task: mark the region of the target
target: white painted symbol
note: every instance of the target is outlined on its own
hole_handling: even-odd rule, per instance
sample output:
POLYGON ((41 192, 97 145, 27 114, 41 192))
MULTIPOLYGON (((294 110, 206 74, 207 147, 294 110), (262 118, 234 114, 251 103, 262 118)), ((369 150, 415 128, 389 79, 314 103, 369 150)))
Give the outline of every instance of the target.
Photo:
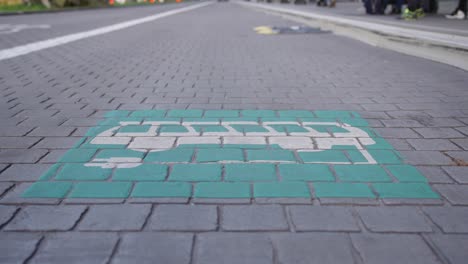
MULTIPOLYGON (((363 146, 372 145, 376 143, 365 130, 345 123, 331 122, 314 122, 274 121, 261 123, 253 121, 200 122, 154 121, 139 122, 135 121, 121 121, 118 125, 101 132, 88 143, 98 145, 125 145, 130 150, 142 152, 154 152, 170 150, 179 146, 189 144, 228 144, 277 145, 284 149, 299 152, 319 152, 329 150, 336 146, 354 146, 365 158, 366 162, 357 162, 353 164, 376 164, 377 162, 363 146), (251 125, 260 126, 266 132, 242 132, 235 129, 234 125, 251 125), (145 125, 150 127, 146 132, 119 132, 120 127, 145 125), (198 132, 194 126, 211 126, 223 126, 225 132, 198 132), (178 125, 184 127, 187 132, 160 132, 159 128, 165 125, 178 125), (274 126, 297 126, 306 132, 292 132, 288 133, 275 130, 274 126), (312 126, 338 127, 347 132, 319 132, 312 126)), ((135 158, 111 158, 95 160, 85 166, 97 166, 105 168, 114 167, 122 168, 135 167, 141 165, 141 160, 131 160, 135 158)), ((350 164, 350 162, 327 162, 334 164, 350 164)), ((308 162, 312 163, 323 163, 321 162, 308 162)))
POLYGON ((0 24, 0 34, 10 34, 19 32, 23 30, 30 29, 48 29, 52 26, 46 24, 38 25, 19 24, 15 25, 9 24, 0 24))

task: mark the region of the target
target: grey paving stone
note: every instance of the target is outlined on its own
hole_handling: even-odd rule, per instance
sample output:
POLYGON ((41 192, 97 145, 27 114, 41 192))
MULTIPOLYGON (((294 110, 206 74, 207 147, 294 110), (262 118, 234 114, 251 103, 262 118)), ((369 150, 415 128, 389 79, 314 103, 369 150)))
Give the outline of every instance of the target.
POLYGON ((417 166, 417 168, 427 179, 430 183, 453 183, 453 181, 442 168, 443 167, 435 166, 417 166))
POLYGON ((0 137, 6 137, 19 136, 23 136, 25 135, 35 127, 27 127, 21 126, 23 127, 11 126, 7 126, 7 124, 3 124, 3 125, 0 129, 0 137))
POLYGON ((190 201, 196 204, 242 204, 249 204, 251 203, 251 199, 249 198, 225 198, 227 199, 219 198, 221 199, 213 198, 194 198, 190 201))
POLYGON ((451 141, 457 145, 464 150, 468 150, 468 138, 462 138, 460 139, 452 139, 451 141))
POLYGON ((397 234, 352 234, 351 236, 353 243, 363 260, 365 264, 377 263, 382 264, 393 263, 406 264, 440 264, 436 257, 425 243, 423 239, 417 235, 397 234))
MULTIPOLYGON (((58 204, 60 201, 60 199, 50 198, 23 198, 22 195, 33 183, 16 183, 15 187, 7 192, 0 200, 0 204, 19 204, 17 205, 24 204, 58 204)), ((4 183, 7 184, 9 183, 4 183)))
POLYGON ((442 167, 442 169, 449 174, 448 175, 456 181, 456 182, 464 184, 468 184, 468 167, 456 166, 446 166, 442 167))
POLYGON ((0 232, 0 263, 10 264, 17 263, 24 263, 25 260, 32 255, 41 238, 41 235, 36 233, 27 233, 5 232, 0 232))
POLYGON ((468 205, 468 185, 443 184, 440 184, 432 186, 444 197, 453 205, 468 205))
POLYGON ((297 233, 285 233, 271 236, 277 252, 278 263, 287 264, 307 264, 311 263, 330 264, 341 263, 339 264, 355 263, 353 257, 351 246, 349 239, 346 234, 312 233, 303 234, 297 233))
POLYGON ((375 128, 375 131, 380 135, 385 138, 405 138, 403 139, 412 138, 419 138, 421 137, 412 130, 408 128, 375 128))
POLYGON ((434 223, 438 226, 446 233, 468 233, 468 221, 465 220, 468 219, 468 208, 464 207, 427 207, 423 209, 425 213, 429 216, 434 223))
POLYGON ((429 236, 430 240, 433 242, 436 247, 450 262, 450 264, 466 264, 468 257, 468 235, 442 235, 436 234, 438 235, 433 235, 429 236))
POLYGON ((26 149, 30 147, 40 140, 42 138, 38 137, 0 137, 0 147, 4 149, 26 149))
POLYGON ((243 234, 235 233, 203 233, 198 235, 197 234, 194 256, 195 259, 194 264, 236 264, 240 263, 247 264, 273 264, 273 248, 268 237, 262 234, 248 233, 243 234))
POLYGON ((63 233, 51 234, 46 237, 37 253, 35 254, 30 263, 58 263, 107 263, 107 262, 111 255, 114 247, 117 242, 117 234, 101 233, 83 233, 67 232, 63 233))
POLYGON ((80 139, 80 137, 46 137, 33 147, 35 148, 40 149, 68 149, 73 147, 80 139))
POLYGON ((3 149, 5 150, 0 150, 0 163, 34 163, 47 154, 47 150, 41 149, 3 149))
POLYGON ((222 207, 221 226, 223 230, 236 231, 261 230, 288 230, 288 224, 282 207, 278 205, 237 205, 227 206, 228 205, 222 207))
POLYGON ((170 233, 130 233, 122 236, 117 253, 114 257, 112 263, 114 264, 139 263, 146 264, 144 263, 153 264, 156 259, 158 263, 163 263, 186 264, 190 263, 193 236, 192 234, 170 233))
POLYGON ((460 148, 446 139, 408 139, 407 141, 417 150, 442 150, 440 151, 447 150, 459 150, 460 148))
POLYGON ((79 219, 81 215, 85 210, 86 206, 68 206, 64 207, 48 206, 31 206, 22 208, 4 229, 11 231, 66 231, 71 229, 79 219))
POLYGON ((311 206, 289 206, 288 208, 293 223, 297 231, 359 231, 360 229, 352 213, 351 208, 329 206, 325 207, 311 206))
POLYGON ((418 127, 423 127, 424 125, 415 120, 409 119, 390 119, 388 120, 382 120, 382 123, 387 127, 400 127, 405 128, 418 127))
POLYGON ((0 181, 9 181, 13 182, 18 181, 35 181, 45 172, 49 169, 50 165, 44 164, 14 164, 0 174, 0 181))
POLYGON ((406 162, 413 165, 450 165, 454 164, 452 160, 448 157, 442 153, 438 151, 400 151, 400 154, 402 154, 406 162))
POLYGON ((51 150, 41 159, 40 159, 39 163, 48 163, 46 164, 55 163, 69 150, 65 149, 53 149, 55 150, 51 150))
POLYGON ((462 138, 465 136, 464 135, 452 128, 415 128, 414 130, 420 134, 425 138, 462 138))
POLYGON ((78 226, 78 230, 89 231, 121 231, 125 230, 130 231, 140 231, 151 210, 151 205, 95 205, 90 207, 83 219, 78 226))
POLYGON ((410 207, 360 207, 356 209, 366 227, 373 232, 432 232, 432 228, 426 219, 423 213, 416 208, 410 207))
POLYGON ((31 131, 28 135, 29 136, 54 137, 52 136, 63 137, 68 136, 76 129, 72 127, 65 127, 59 126, 61 127, 56 126, 58 127, 38 127, 31 131))
POLYGON ((452 158, 455 162, 457 165, 466 166, 467 166, 468 162, 468 151, 449 151, 445 153, 452 158))
POLYGON ((1 196, 14 185, 13 183, 1 182, 0 183, 0 196, 1 196))
POLYGON ((154 210, 147 227, 152 230, 162 230, 185 231, 206 231, 215 230, 217 227, 217 210, 216 206, 202 205, 159 205, 154 210))
POLYGON ((7 223, 13 216, 14 214, 18 209, 17 207, 13 206, 6 206, 0 205, 0 227, 7 223))
POLYGON ((399 151, 402 150, 413 150, 414 148, 404 139, 395 139, 389 138, 391 139, 386 139, 388 143, 390 143, 395 149, 399 151))

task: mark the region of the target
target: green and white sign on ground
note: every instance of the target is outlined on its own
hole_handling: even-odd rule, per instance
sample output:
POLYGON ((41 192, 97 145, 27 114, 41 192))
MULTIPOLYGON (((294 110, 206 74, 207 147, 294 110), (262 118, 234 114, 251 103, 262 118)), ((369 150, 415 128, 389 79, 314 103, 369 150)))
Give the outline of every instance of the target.
POLYGON ((89 130, 84 138, 71 149, 35 183, 23 193, 23 197, 36 198, 170 198, 174 197, 193 198, 402 198, 440 198, 431 188, 426 179, 415 167, 405 164, 392 146, 370 129, 368 123, 355 112, 341 111, 325 111, 221 110, 147 110, 143 111, 110 111, 101 123, 89 130))

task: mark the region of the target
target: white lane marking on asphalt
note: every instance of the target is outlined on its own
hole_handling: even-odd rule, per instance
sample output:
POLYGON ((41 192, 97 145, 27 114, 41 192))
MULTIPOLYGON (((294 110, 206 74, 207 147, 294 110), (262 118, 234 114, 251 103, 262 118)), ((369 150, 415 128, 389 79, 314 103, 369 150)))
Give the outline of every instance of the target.
POLYGON ((0 61, 31 53, 37 51, 65 44, 79 40, 112 32, 115 31, 127 28, 169 16, 206 6, 213 3, 211 2, 202 3, 169 11, 141 18, 120 23, 91 30, 67 35, 63 36, 27 44, 11 48, 0 50, 0 61))
POLYGON ((7 24, 0 24, 0 34, 7 34, 16 33, 26 29, 49 29, 50 27, 50 25, 45 24, 41 25, 37 25, 19 24, 15 25, 7 24))

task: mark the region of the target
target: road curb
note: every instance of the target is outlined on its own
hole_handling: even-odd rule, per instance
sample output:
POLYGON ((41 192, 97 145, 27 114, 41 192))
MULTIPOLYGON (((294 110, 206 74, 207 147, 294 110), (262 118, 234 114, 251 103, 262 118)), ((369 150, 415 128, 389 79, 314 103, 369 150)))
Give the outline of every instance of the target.
POLYGON ((295 16, 308 19, 318 20, 344 27, 351 27, 390 37, 395 37, 403 39, 421 42, 423 44, 464 51, 468 51, 468 37, 452 34, 448 34, 412 29, 408 29, 399 27, 356 20, 334 16, 320 14, 309 11, 302 11, 281 7, 255 3, 240 3, 243 5, 275 12, 283 14, 295 16))

